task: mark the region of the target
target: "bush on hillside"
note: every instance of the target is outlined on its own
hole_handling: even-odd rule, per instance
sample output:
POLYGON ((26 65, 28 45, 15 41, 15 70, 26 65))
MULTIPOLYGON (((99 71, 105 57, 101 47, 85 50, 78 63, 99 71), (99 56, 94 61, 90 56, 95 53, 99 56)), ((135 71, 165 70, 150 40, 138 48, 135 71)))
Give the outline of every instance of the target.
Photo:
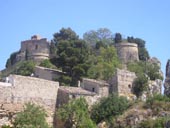
POLYGON ((134 94, 138 97, 141 96, 142 93, 147 89, 148 83, 148 79, 145 75, 141 75, 137 77, 134 82, 133 89, 134 94))
POLYGON ((51 61, 47 59, 43 61, 40 63, 40 66, 47 68, 55 68, 55 66, 50 62, 51 61))
POLYGON ((57 110, 57 118, 58 118, 64 122, 64 126, 62 127, 69 128, 74 128, 72 127, 81 128, 96 128, 95 124, 93 122, 90 118, 90 116, 88 110, 88 105, 85 99, 81 97, 81 98, 74 100, 76 99, 71 100, 69 103, 64 105, 58 109, 57 110))
POLYGON ((92 106, 91 115, 92 120, 97 123, 101 122, 103 120, 109 120, 109 119, 118 115, 120 115, 129 107, 129 103, 127 99, 124 97, 120 97, 116 95, 110 95, 109 97, 101 99, 100 102, 92 106))
POLYGON ((49 128, 49 127, 46 121, 46 117, 47 115, 44 109, 41 107, 31 103, 27 103, 25 106, 23 111, 19 112, 16 116, 15 120, 14 120, 13 124, 15 128, 49 128))
POLYGON ((169 128, 168 124, 170 123, 170 118, 164 117, 160 117, 154 120, 152 119, 146 120, 142 122, 138 125, 138 128, 169 128))
POLYGON ((19 68, 16 69, 15 74, 19 75, 28 76, 30 76, 33 72, 34 74, 35 63, 32 61, 27 61, 23 62, 19 67, 19 68))

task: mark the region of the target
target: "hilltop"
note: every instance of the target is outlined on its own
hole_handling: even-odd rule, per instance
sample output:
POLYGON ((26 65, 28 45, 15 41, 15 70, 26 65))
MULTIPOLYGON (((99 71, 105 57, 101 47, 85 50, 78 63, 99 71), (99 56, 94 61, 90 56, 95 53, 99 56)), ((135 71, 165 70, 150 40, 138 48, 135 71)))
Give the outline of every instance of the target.
MULTIPOLYGON (((18 104, 22 104, 25 102, 32 101, 45 107, 49 106, 48 102, 54 106, 50 108, 50 116, 55 113, 54 104, 59 107, 65 104, 69 103, 70 99, 77 99, 80 97, 84 97, 88 105, 93 108, 93 105, 102 103, 102 98, 106 99, 111 95, 124 96, 131 103, 117 116, 112 115, 114 119, 110 122, 115 122, 115 128, 120 123, 124 127, 130 127, 140 123, 145 119, 143 118, 151 119, 160 117, 159 114, 163 112, 155 114, 152 105, 154 105, 155 101, 150 105, 148 99, 153 96, 161 94, 163 75, 160 69, 161 65, 160 61, 155 57, 151 57, 145 46, 145 42, 143 39, 131 37, 123 38, 120 33, 113 34, 109 29, 102 28, 95 31, 93 30, 84 33, 83 39, 80 39, 78 35, 70 28, 62 28, 60 31, 54 34, 54 38, 50 41, 37 35, 32 36, 29 40, 22 41, 19 51, 12 53, 6 64, 6 69, 1 72, 1 83, 4 90, 1 95, 4 96, 4 93, 9 92, 5 99, 2 98, 1 104, 6 104, 9 97, 10 101, 7 102, 15 106, 14 101, 18 104), (39 81, 44 78, 44 84, 51 82, 55 89, 53 93, 56 97, 56 103, 54 103, 54 99, 49 97, 48 91, 51 90, 51 86, 43 90, 43 86, 42 91, 44 91, 44 98, 38 95, 34 95, 31 90, 39 90, 41 87, 39 81), (27 93, 26 98, 22 93, 18 98, 18 92, 14 93, 15 88, 11 87, 6 87, 6 83, 2 83, 5 81, 12 86, 20 87, 25 86, 29 86, 28 81, 27 85, 21 85, 20 80, 25 80, 28 78, 33 85, 32 88, 24 88, 27 93), (9 77, 6 77, 11 74, 16 74, 9 77), (136 123, 132 121, 136 119, 136 123), (139 100, 141 102, 135 102, 139 100), (138 109, 138 115, 136 112, 138 109), (140 114, 143 117, 139 117, 140 114)), ((102 121, 106 121, 104 117, 103 119, 99 121, 99 126, 102 121)), ((168 113, 167 106, 164 106, 168 113)), ((162 106, 162 101, 159 102, 162 106)))

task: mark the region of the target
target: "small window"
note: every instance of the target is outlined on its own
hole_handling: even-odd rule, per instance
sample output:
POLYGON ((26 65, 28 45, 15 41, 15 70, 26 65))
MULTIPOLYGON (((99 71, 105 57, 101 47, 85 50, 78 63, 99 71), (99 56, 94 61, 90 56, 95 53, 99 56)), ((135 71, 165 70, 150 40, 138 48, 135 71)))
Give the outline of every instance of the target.
POLYGON ((35 47, 36 51, 38 49, 38 45, 36 45, 35 47))
POLYGON ((92 88, 92 92, 95 92, 95 88, 92 88))
POLYGON ((130 88, 132 88, 130 84, 127 86, 130 88))
POLYGON ((74 95, 72 95, 72 98, 75 99, 77 97, 74 95))

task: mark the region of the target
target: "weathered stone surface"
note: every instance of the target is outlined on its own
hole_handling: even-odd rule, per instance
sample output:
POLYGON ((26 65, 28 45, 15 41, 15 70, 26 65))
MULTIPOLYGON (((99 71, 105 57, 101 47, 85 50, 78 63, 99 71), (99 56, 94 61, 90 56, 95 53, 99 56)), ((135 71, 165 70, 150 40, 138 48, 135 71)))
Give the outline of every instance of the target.
POLYGON ((132 92, 132 86, 134 81, 136 77, 135 73, 133 72, 131 72, 127 70, 121 69, 117 69, 116 74, 109 80, 108 81, 109 85, 110 83, 110 92, 113 93, 117 93, 122 96, 124 96, 130 99, 136 98, 135 97, 135 96, 132 92))
POLYGON ((87 90, 91 92, 95 92, 96 94, 101 96, 102 97, 107 97, 109 94, 109 84, 105 81, 100 81, 102 80, 98 81, 100 80, 91 79, 83 78, 82 83, 82 89, 83 87, 86 91, 87 90))
POLYGON ((8 112, 13 113, 15 113, 22 110, 24 104, 28 102, 31 102, 39 105, 45 108, 46 112, 47 110, 49 117, 49 119, 48 120, 52 122, 48 122, 52 124, 53 116, 53 115, 55 111, 56 102, 57 94, 59 86, 59 84, 60 83, 51 81, 35 78, 31 77, 27 77, 15 75, 11 75, 9 78, 9 83, 6 83, 0 82, 0 103, 1 109, 5 111, 3 120, 5 119, 4 123, 0 123, 4 125, 6 121, 8 116, 8 112))
POLYGON ((21 43, 21 47, 20 52, 17 56, 16 61, 22 61, 26 59, 26 55, 28 60, 29 59, 32 60, 36 62, 40 62, 45 59, 48 59, 50 55, 50 45, 46 38, 42 38, 39 36, 35 35, 33 36, 32 36, 31 40, 22 41, 21 43))
POLYGON ((63 72, 60 70, 47 68, 38 66, 36 66, 35 69, 35 75, 36 77, 48 80, 53 80, 60 77, 60 76, 65 74, 67 73, 63 72))
POLYGON ((137 44, 133 43, 121 42, 123 43, 119 43, 115 44, 115 48, 116 47, 119 59, 124 63, 136 61, 140 60, 139 59, 138 52, 138 48, 137 44))
POLYGON ((163 81, 159 79, 157 79, 154 81, 149 80, 148 85, 147 91, 144 91, 141 96, 142 97, 140 97, 142 101, 146 101, 147 97, 152 96, 154 96, 156 94, 161 94, 162 92, 162 87, 163 81))
POLYGON ((164 76, 166 76, 164 84, 164 94, 168 96, 170 96, 170 60, 168 60, 166 66, 166 75, 164 76))

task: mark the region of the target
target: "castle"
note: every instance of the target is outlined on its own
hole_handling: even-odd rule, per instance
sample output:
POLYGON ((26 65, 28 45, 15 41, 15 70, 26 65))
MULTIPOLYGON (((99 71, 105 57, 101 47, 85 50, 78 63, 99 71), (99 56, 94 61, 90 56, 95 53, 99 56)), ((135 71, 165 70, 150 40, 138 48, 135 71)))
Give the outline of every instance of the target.
MULTIPOLYGON (((132 86, 136 76, 134 72, 131 72, 125 69, 117 69, 115 75, 107 81, 102 81, 91 79, 85 78, 79 83, 78 87, 59 86, 59 83, 51 80, 65 73, 59 70, 52 69, 36 66, 35 73, 34 77, 30 77, 14 75, 10 75, 5 83, 0 81, 1 94, 0 92, 0 125, 5 123, 6 124, 10 122, 10 120, 7 115, 12 112, 14 116, 16 112, 21 110, 24 103, 29 102, 33 102, 42 105, 47 111, 49 116, 48 121, 51 125, 53 119, 51 118, 53 117, 57 106, 61 106, 62 104, 66 103, 71 99, 78 98, 82 96, 86 99, 89 105, 96 103, 99 99, 103 97, 107 97, 111 93, 116 93, 122 96, 125 96, 130 99, 134 99, 135 95, 132 92, 132 86)), ((31 40, 22 41, 20 50, 19 54, 17 54, 16 58, 17 62, 25 60, 32 60, 38 63, 46 59, 50 59, 50 44, 46 38, 41 38, 37 35, 31 36, 31 40)), ((117 50, 118 56, 124 64, 130 61, 139 61, 138 52, 138 48, 137 44, 124 42, 114 45, 117 50)), ((161 84, 162 84, 159 80, 157 83, 151 82, 150 83, 151 92, 156 89, 161 94, 161 84)))
POLYGON ((33 35, 30 40, 26 40, 21 42, 21 47, 18 54, 16 56, 16 62, 27 60, 32 60, 37 63, 40 63, 42 60, 49 59, 50 55, 50 44, 47 40, 46 38, 42 38, 38 35, 33 35))

